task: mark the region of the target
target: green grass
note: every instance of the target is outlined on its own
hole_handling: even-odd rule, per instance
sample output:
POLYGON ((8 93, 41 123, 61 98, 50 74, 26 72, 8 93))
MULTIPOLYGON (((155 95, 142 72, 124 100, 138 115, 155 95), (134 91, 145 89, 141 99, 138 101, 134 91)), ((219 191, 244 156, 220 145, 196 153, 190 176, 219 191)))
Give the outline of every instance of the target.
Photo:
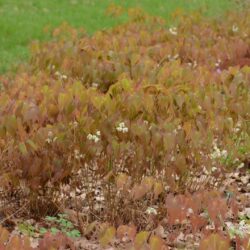
POLYGON ((97 30, 107 28, 123 21, 125 18, 124 16, 118 19, 113 19, 105 15, 105 9, 112 3, 120 4, 126 7, 131 7, 140 6, 150 13, 168 18, 170 13, 177 8, 182 8, 186 10, 190 10, 206 6, 208 7, 208 14, 219 14, 233 6, 232 0, 0 0, 0 73, 5 72, 15 65, 16 65, 28 59, 28 46, 31 41, 36 39, 41 40, 46 39, 50 36, 44 32, 44 27, 48 26, 52 28, 58 26, 64 21, 76 27, 84 27, 90 34, 97 30))

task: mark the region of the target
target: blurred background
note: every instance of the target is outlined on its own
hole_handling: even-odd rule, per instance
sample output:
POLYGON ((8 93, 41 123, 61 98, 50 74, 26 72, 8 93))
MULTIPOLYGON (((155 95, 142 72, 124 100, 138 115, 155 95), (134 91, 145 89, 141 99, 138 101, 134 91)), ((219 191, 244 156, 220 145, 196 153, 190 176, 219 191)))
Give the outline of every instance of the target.
POLYGON ((181 9, 187 11, 191 11, 196 9, 201 10, 207 15, 219 15, 230 9, 234 8, 236 4, 236 0, 152 0, 62 0, 0 0, 0 73, 4 73, 13 66, 17 65, 28 58, 29 52, 28 46, 32 40, 44 40, 50 38, 50 32, 54 27, 59 26, 62 22, 66 22, 74 27, 83 27, 89 34, 101 29, 106 29, 126 20, 126 15, 121 13, 120 17, 115 17, 107 14, 107 10, 110 5, 119 5, 123 8, 139 7, 154 15, 160 16, 168 19, 171 13, 177 9, 181 9))

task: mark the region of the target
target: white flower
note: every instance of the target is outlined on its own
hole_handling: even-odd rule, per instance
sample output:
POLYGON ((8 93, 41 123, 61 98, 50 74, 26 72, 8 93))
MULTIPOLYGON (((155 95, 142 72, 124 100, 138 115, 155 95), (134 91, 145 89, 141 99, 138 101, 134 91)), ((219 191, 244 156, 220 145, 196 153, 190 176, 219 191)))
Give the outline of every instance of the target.
MULTIPOLYGON (((168 55, 167 57, 170 62, 177 60, 179 58, 179 54, 175 54, 174 56, 168 55)), ((159 64, 159 66, 160 66, 160 65, 159 64)))
POLYGON ((78 122, 76 121, 73 122, 73 126, 75 129, 78 125, 78 122))
POLYGON ((121 122, 118 126, 117 128, 116 126, 116 130, 119 132, 126 133, 128 132, 128 128, 126 127, 124 122, 121 122))
POLYGON ((125 127, 125 124, 126 123, 122 122, 118 125, 123 128, 125 127))
POLYGON ((239 120, 236 125, 237 128, 241 128, 242 124, 241 120, 240 122, 239 120))
POLYGON ((93 135, 92 134, 88 134, 87 137, 88 140, 93 140, 93 135))
POLYGON ((56 141, 58 139, 56 136, 55 138, 52 131, 49 131, 48 133, 48 137, 45 141, 49 144, 56 141))
POLYGON ((96 133, 97 136, 100 136, 101 134, 100 130, 99 132, 98 130, 96 133))
POLYGON ((156 209, 152 207, 148 207, 146 211, 147 214, 152 214, 157 215, 157 210, 156 209))
POLYGON ((237 25, 235 23, 232 27, 232 31, 234 32, 238 32, 239 29, 237 25))
POLYGON ((51 131, 48 132, 48 137, 51 137, 49 138, 53 137, 53 132, 51 131))
POLYGON ((175 54, 177 55, 174 55, 173 59, 175 60, 178 59, 179 55, 180 54, 175 54))
POLYGON ((68 78, 67 75, 60 73, 62 72, 56 71, 55 74, 58 78, 62 80, 66 80, 68 78))
POLYGON ((213 144, 213 151, 210 155, 210 158, 214 160, 217 159, 221 158, 222 159, 226 159, 228 155, 227 149, 226 151, 225 149, 221 151, 217 146, 216 141, 214 141, 213 144))
POLYGON ((237 133, 241 130, 242 122, 240 121, 238 121, 235 127, 234 129, 233 127, 233 131, 236 133, 237 133))
POLYGON ((173 155, 170 160, 170 161, 174 162, 172 161, 175 161, 175 157, 173 155))
POLYGON ((119 132, 121 132, 123 129, 124 128, 118 127, 115 129, 119 132))
POLYGON ((176 27, 173 27, 169 28, 169 31, 171 34, 176 36, 178 34, 177 29, 176 27))
POLYGON ((194 212, 192 208, 188 208, 187 210, 187 214, 190 215, 194 213, 194 212))
POLYGON ((244 163, 243 162, 239 164, 238 168, 243 168, 244 167, 244 163))
POLYGON ((97 83, 92 83, 92 87, 94 88, 98 88, 99 84, 97 83))
POLYGON ((203 170, 203 171, 205 175, 209 175, 209 173, 204 165, 203 170))
POLYGON ((237 133, 241 130, 239 129, 241 128, 237 127, 232 130, 236 133, 237 133))
POLYGON ((100 141, 99 135, 97 135, 101 133, 98 133, 101 131, 97 131, 97 133, 96 135, 90 134, 88 134, 87 139, 91 141, 94 141, 96 144, 99 140, 100 141))
POLYGON ((221 151, 221 155, 224 159, 225 158, 228 156, 227 150, 223 150, 221 151))
POLYGON ((104 196, 97 196, 96 195, 95 200, 101 202, 105 200, 104 196))
POLYGON ((50 138, 48 138, 45 140, 48 144, 52 143, 52 139, 50 138))
POLYGON ((215 172, 217 169, 217 167, 212 167, 211 171, 212 169, 212 172, 215 172))
POLYGON ((93 141, 96 143, 100 140, 99 137, 98 137, 95 135, 93 135, 93 141))
POLYGON ((221 63, 221 60, 219 58, 215 64, 216 67, 219 67, 221 63))
POLYGON ((80 153, 78 149, 75 149, 74 152, 75 159, 80 159, 80 153))
POLYGON ((214 159, 222 158, 221 157, 221 153, 219 149, 217 147, 211 155, 211 158, 214 159))
POLYGON ((123 133, 127 133, 128 132, 128 128, 126 127, 127 128, 123 128, 122 131, 123 133))
POLYGON ((180 126, 179 124, 177 127, 178 130, 181 130, 182 128, 181 124, 180 126))
POLYGON ((239 158, 235 158, 233 162, 234 163, 235 163, 239 162, 239 158))
POLYGON ((241 237, 245 237, 243 236, 250 233, 250 225, 246 224, 245 220, 243 220, 239 222, 239 225, 235 225, 231 222, 225 222, 226 225, 228 229, 229 233, 231 239, 235 238, 236 234, 237 235, 241 237))

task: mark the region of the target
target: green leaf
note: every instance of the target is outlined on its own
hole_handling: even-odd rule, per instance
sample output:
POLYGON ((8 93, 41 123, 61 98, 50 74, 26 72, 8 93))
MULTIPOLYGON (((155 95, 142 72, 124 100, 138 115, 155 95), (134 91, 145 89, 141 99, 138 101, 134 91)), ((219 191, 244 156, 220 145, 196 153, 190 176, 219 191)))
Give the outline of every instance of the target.
POLYGON ((114 238, 116 231, 117 230, 113 227, 108 227, 101 236, 99 240, 100 243, 102 247, 104 247, 114 238))
POLYGON ((63 218, 67 218, 67 214, 62 214, 60 213, 59 212, 58 217, 63 218))
POLYGON ((73 238, 77 238, 81 237, 81 234, 79 230, 74 229, 74 230, 71 231, 66 233, 67 236, 73 238))
POLYGON ((17 120, 15 116, 13 115, 8 117, 7 118, 5 122, 5 126, 8 133, 12 136, 14 136, 16 134, 17 130, 17 120))
POLYGON ((149 232, 145 231, 143 231, 139 232, 136 236, 135 241, 135 247, 139 249, 141 249, 143 246, 147 241, 149 236, 149 232))
POLYGON ((35 152, 38 148, 38 147, 32 140, 28 139, 26 142, 35 152))
POLYGON ((6 134, 6 129, 2 124, 0 127, 0 137, 4 137, 6 134))
POLYGON ((149 242, 150 246, 150 250, 157 250, 162 249, 164 245, 163 240, 159 237, 155 235, 154 235, 150 237, 150 241, 149 242))
POLYGON ((53 226, 50 230, 53 235, 58 234, 56 233, 60 232, 60 230, 54 227, 53 226))
POLYGON ((52 222, 57 220, 57 218, 55 217, 47 216, 46 215, 45 220, 49 221, 53 221, 52 222))
POLYGON ((222 238, 219 234, 213 233, 201 241, 200 248, 202 250, 207 250, 211 249, 216 250, 228 250, 229 248, 229 241, 226 239, 222 238))
POLYGON ((26 143, 19 143, 19 148, 20 152, 24 155, 27 155, 28 153, 27 148, 25 144, 26 143))
POLYGON ((40 234, 44 234, 48 232, 49 231, 45 228, 43 227, 39 229, 40 234))

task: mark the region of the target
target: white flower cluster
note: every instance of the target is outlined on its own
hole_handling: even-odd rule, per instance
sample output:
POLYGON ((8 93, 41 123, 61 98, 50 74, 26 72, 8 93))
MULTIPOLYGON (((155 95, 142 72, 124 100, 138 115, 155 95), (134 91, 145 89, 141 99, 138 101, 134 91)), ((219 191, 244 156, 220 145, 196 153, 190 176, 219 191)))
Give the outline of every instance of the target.
POLYGON ((99 84, 94 82, 93 84, 92 82, 92 87, 94 88, 98 88, 99 86, 99 84))
POLYGON ((116 127, 116 129, 118 132, 127 133, 128 131, 128 127, 126 127, 124 122, 120 122, 122 123, 119 123, 118 127, 116 127))
POLYGON ((152 214, 157 215, 158 214, 156 209, 153 207, 148 207, 146 211, 147 214, 152 214))
POLYGON ((60 73, 62 72, 56 71, 55 74, 59 79, 63 80, 67 80, 68 76, 67 78, 67 75, 60 73))
POLYGON ((210 158, 214 160, 219 159, 226 159, 228 155, 228 154, 227 150, 220 150, 217 145, 215 140, 213 143, 213 151, 210 155, 210 158))
POLYGON ((74 150, 74 155, 75 159, 79 160, 80 159, 84 158, 85 155, 80 153, 81 152, 77 149, 74 150))
POLYGON ((178 130, 179 132, 182 128, 181 124, 180 126, 179 124, 176 129, 173 130, 173 132, 176 136, 178 134, 178 130))
POLYGON ((218 59, 216 63, 215 62, 215 67, 218 68, 220 67, 221 63, 221 59, 218 59))
POLYGON ((173 61, 177 60, 179 58, 179 54, 175 54, 174 56, 170 55, 167 56, 168 61, 172 62, 173 61))
POLYGON ((206 170, 208 169, 204 166, 203 165, 203 169, 202 169, 204 174, 208 176, 208 174, 209 176, 212 171, 212 173, 217 171, 217 167, 214 166, 210 169, 212 170, 206 170))
POLYGON ((72 122, 70 122, 69 125, 70 127, 74 128, 74 129, 78 127, 78 122, 76 121, 72 122))
POLYGON ((56 69, 55 68, 55 65, 49 65, 49 69, 52 70, 56 69))
POLYGON ((250 226, 245 220, 241 220, 238 225, 236 225, 231 222, 225 222, 226 225, 228 229, 229 233, 231 239, 235 238, 236 234, 238 236, 243 237, 248 234, 250 234, 250 226))
POLYGON ((238 159, 240 158, 235 158, 233 162, 233 164, 238 165, 237 168, 239 168, 239 169, 244 167, 245 163, 244 165, 244 162, 242 162, 238 159))
POLYGON ((96 134, 88 134, 87 139, 91 141, 95 141, 93 142, 98 143, 100 141, 100 137, 101 135, 100 131, 97 131, 96 134))
POLYGON ((238 121, 236 125, 233 129, 233 131, 234 133, 238 133, 241 129, 242 123, 241 121, 238 121))
POLYGON ((176 27, 171 27, 170 26, 169 31, 171 34, 176 36, 177 34, 178 36, 178 32, 176 27))
POLYGON ((191 216, 189 215, 194 214, 194 212, 192 208, 188 208, 187 211, 187 216, 191 216))
POLYGON ((48 137, 45 141, 49 144, 53 143, 54 142, 59 138, 55 137, 54 136, 52 131, 49 131, 48 133, 48 137))
POLYGON ((192 68, 196 68, 198 65, 197 61, 195 59, 193 62, 189 62, 188 65, 192 68))

